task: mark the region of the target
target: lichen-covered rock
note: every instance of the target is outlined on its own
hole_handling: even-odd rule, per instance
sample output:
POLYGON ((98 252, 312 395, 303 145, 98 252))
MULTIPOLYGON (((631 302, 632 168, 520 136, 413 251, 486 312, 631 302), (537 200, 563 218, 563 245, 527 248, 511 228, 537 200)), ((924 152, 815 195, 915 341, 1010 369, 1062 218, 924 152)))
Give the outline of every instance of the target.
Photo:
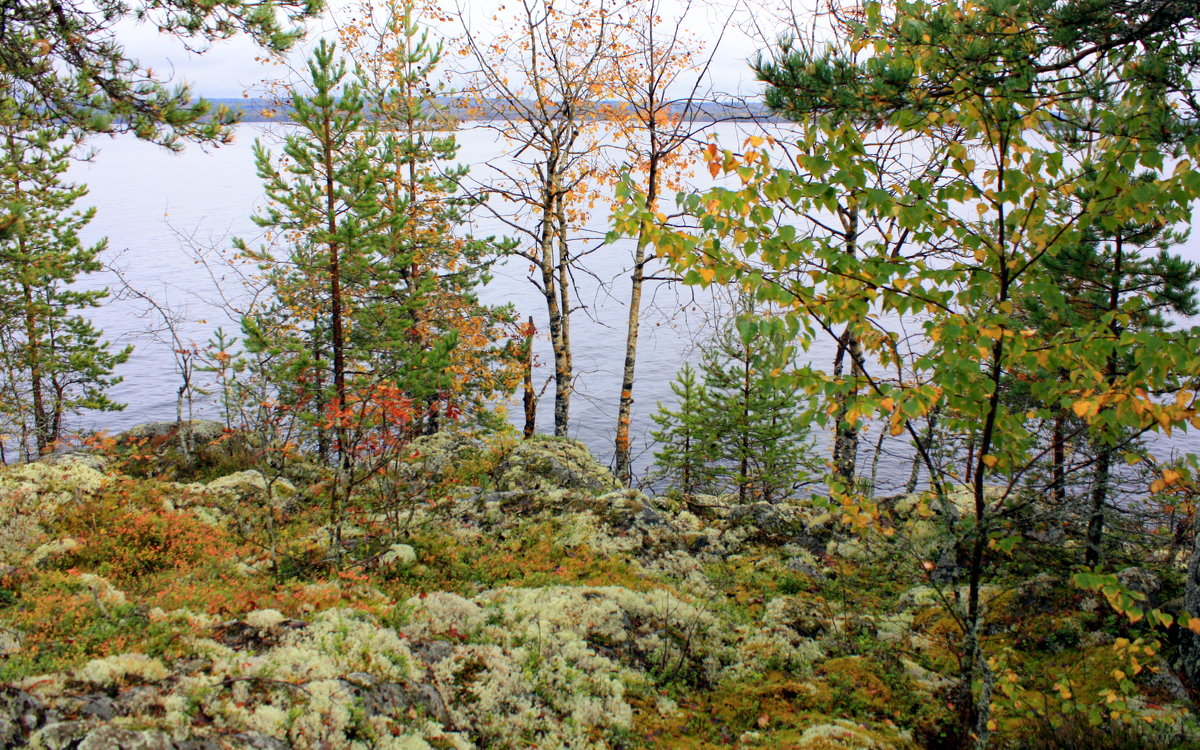
POLYGON ((109 479, 104 474, 81 463, 54 464, 38 462, 0 468, 0 565, 30 564, 29 555, 43 543, 50 523, 67 504, 75 504, 93 496, 102 489, 109 479))
POLYGON ((501 462, 495 473, 495 486, 498 491, 517 491, 533 496, 559 490, 574 490, 594 495, 615 490, 620 486, 609 470, 599 463, 582 443, 572 439, 539 435, 518 444, 501 462))
POLYGON ((46 708, 42 701, 29 693, 12 686, 0 685, 0 747, 10 748, 26 744, 28 736, 46 723, 46 708))
POLYGON ((39 462, 54 466, 63 466, 80 465, 104 473, 109 467, 112 461, 107 457, 96 452, 76 451, 52 453, 39 459, 39 462))
POLYGON ((174 750, 174 745, 169 735, 161 731, 149 730, 134 730, 111 726, 101 726, 89 732, 76 747, 79 750, 174 750))
POLYGON ((1116 576, 1121 585, 1145 597, 1150 606, 1158 606, 1158 594, 1162 588, 1162 580, 1158 575, 1144 568, 1138 567, 1127 567, 1117 572, 1116 576))
POLYGON ((892 730, 883 730, 872 728, 843 719, 837 719, 809 727, 792 747, 796 750, 905 750, 917 747, 914 743, 898 735, 892 730))
POLYGON ((153 422, 143 423, 130 428, 117 435, 117 441, 122 442, 134 442, 140 440, 152 440, 166 438, 181 437, 185 430, 190 430, 191 439, 197 444, 210 442, 219 438, 225 433, 225 427, 222 423, 210 420, 186 420, 182 422, 153 422))
POLYGON ((226 494, 244 500, 264 499, 274 507, 283 509, 289 506, 297 497, 297 490, 291 482, 281 477, 270 481, 258 470, 244 470, 216 478, 203 486, 205 491, 212 493, 226 494))
POLYGON ((59 750, 66 750, 70 748, 77 748, 78 744, 87 734, 91 728, 87 722, 79 721, 58 721, 48 724, 37 731, 29 739, 29 744, 32 749, 59 750))
MULTIPOLYGON (((376 625, 368 616, 349 610, 327 610, 307 624, 288 619, 273 610, 259 610, 238 623, 245 632, 257 631, 256 637, 224 642, 196 640, 191 649, 204 657, 192 667, 170 672, 159 661, 131 653, 91 661, 68 677, 43 676, 31 681, 37 696, 20 693, 39 707, 44 699, 68 717, 85 719, 42 728, 31 740, 41 747, 107 747, 158 747, 157 741, 187 741, 200 748, 207 738, 245 737, 231 746, 350 749, 367 748, 470 748, 471 743, 428 716, 446 711, 421 677, 425 669, 394 630, 376 625), (81 685, 121 688, 114 699, 79 697, 75 690, 81 685), (136 734, 121 734, 132 730, 126 721, 136 721, 136 734)), ((217 634, 230 630, 225 622, 213 630, 217 634)), ((21 726, 39 723, 40 707, 34 718, 21 726)))
POLYGON ((475 436, 452 430, 442 430, 431 435, 417 437, 406 446, 406 456, 403 462, 398 468, 402 476, 411 480, 418 479, 433 484, 441 482, 446 476, 448 472, 478 458, 485 449, 484 443, 475 436))
POLYGON ((794 504, 757 502, 755 503, 731 505, 724 513, 727 520, 747 527, 748 533, 747 540, 759 542, 775 542, 805 540, 812 546, 816 541, 808 539, 811 518, 823 512, 808 506, 794 504))

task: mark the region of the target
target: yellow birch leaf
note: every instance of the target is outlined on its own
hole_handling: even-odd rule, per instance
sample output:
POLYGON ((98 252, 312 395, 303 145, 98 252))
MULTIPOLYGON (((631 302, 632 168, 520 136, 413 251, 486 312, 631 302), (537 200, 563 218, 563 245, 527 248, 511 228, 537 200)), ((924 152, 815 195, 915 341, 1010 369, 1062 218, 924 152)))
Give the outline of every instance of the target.
POLYGON ((698 274, 706 285, 712 282, 715 276, 715 269, 704 267, 697 269, 698 274))
POLYGON ((996 456, 989 454, 985 454, 982 458, 982 462, 989 468, 993 467, 999 462, 996 456))
POLYGON ((1075 402, 1072 406, 1072 410, 1077 417, 1084 417, 1089 411, 1091 407, 1091 403, 1088 400, 1080 400, 1075 402))

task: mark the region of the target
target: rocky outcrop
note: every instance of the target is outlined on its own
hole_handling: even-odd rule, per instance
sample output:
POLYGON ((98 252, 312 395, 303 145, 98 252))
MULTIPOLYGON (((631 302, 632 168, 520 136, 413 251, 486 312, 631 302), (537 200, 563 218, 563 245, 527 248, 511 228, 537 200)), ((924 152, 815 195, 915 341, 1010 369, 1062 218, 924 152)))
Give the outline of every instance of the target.
POLYGON ((573 439, 544 436, 535 436, 520 443, 508 453, 494 473, 495 487, 499 492, 514 492, 533 496, 546 493, 567 491, 595 494, 616 490, 621 486, 610 472, 596 460, 582 443, 573 439))
POLYGON ((225 433, 225 427, 222 423, 210 420, 190 420, 182 422, 150 422, 137 425, 117 434, 118 443, 128 443, 143 440, 150 441, 168 439, 181 439, 185 435, 190 435, 191 440, 196 444, 208 443, 218 439, 225 433))

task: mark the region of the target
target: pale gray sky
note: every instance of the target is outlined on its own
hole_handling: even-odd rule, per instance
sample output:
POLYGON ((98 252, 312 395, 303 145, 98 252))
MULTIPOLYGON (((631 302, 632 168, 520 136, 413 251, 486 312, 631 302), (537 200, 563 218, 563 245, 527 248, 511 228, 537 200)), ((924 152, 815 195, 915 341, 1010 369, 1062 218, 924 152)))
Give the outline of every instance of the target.
MULTIPOLYGON (((256 92, 262 79, 286 77, 280 69, 257 60, 263 53, 245 38, 241 37, 216 43, 205 55, 190 54, 174 36, 159 33, 148 25, 127 23, 121 27, 121 38, 129 55, 161 74, 169 75, 173 82, 190 82, 197 94, 209 97, 240 97, 246 91, 256 92)), ((763 12, 760 6, 752 14, 743 9, 739 12, 733 8, 734 0, 696 0, 687 17, 686 29, 711 44, 733 12, 735 19, 726 30, 724 40, 716 51, 710 74, 713 91, 731 94, 751 95, 759 89, 746 61, 754 58, 762 47, 745 28, 750 25, 769 26, 778 26, 778 30, 770 30, 773 38, 783 29, 783 22, 763 19, 779 18, 779 14, 763 12)), ((303 52, 318 38, 335 28, 334 18, 328 10, 325 16, 311 24, 308 38, 291 57, 295 62, 303 59, 303 52)), ((498 0, 468 2, 473 15, 492 12, 498 0)), ((678 13, 682 0, 664 0, 664 17, 672 23, 672 13, 678 13)), ((332 0, 334 12, 342 13, 351 4, 345 0, 332 0)), ((475 28, 487 29, 487 23, 476 23, 475 28)))

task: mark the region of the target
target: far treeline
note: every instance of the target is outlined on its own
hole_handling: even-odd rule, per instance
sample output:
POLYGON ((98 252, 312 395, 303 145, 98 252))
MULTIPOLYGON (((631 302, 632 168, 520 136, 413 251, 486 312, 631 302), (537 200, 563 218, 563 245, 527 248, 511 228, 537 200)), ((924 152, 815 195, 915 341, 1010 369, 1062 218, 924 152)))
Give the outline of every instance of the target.
MULTIPOLYGON (((1179 256, 1200 194, 1200 5, 1134 0, 902 0, 837 8, 805 18, 763 4, 752 19, 767 38, 752 68, 766 87, 763 101, 743 108, 710 104, 707 71, 723 32, 697 40, 657 2, 522 0, 505 6, 481 29, 469 17, 394 0, 359 6, 316 49, 280 97, 292 126, 255 142, 254 161, 268 201, 254 218, 262 243, 233 242, 252 303, 238 312, 236 334, 218 329, 207 346, 179 346, 182 465, 192 471, 199 454, 184 420, 192 390, 204 379, 255 469, 278 479, 300 460, 312 469, 308 510, 327 519, 331 568, 350 570, 361 551, 342 531, 370 513, 398 518, 419 499, 402 478, 414 440, 449 431, 496 433, 507 429, 493 406, 523 390, 530 438, 541 394, 552 400, 555 436, 568 438, 577 383, 572 327, 587 324, 575 285, 590 253, 627 253, 627 273, 615 288, 629 308, 612 442, 616 479, 634 485, 631 429, 643 297, 662 283, 724 290, 736 309, 674 382, 677 403, 658 408, 656 479, 697 518, 730 505, 809 508, 886 556, 886 574, 918 582, 940 606, 941 635, 952 657, 935 663, 946 720, 938 747, 1021 746, 1033 726, 1129 728, 1166 722, 1151 674, 1173 675, 1172 695, 1193 727, 1200 667, 1200 460, 1162 448, 1176 434, 1200 428, 1200 328, 1180 324, 1197 313, 1200 266, 1179 256), (1007 591, 1047 571, 1072 584, 1071 607, 1102 609, 1104 665, 1079 688, 1077 665, 1045 658, 1037 684, 1022 683, 1032 653, 1055 650, 1059 632, 1021 643, 994 627, 1007 591), (515 260, 545 301, 546 331, 534 330, 528 311, 480 303, 477 293, 499 260, 515 260), (508 149, 467 186, 452 123, 468 116, 508 149), (874 460, 894 444, 913 456, 904 498, 876 492, 874 460), (703 122, 730 117, 769 121, 736 144, 706 140, 703 122), (1177 596, 1155 601, 1129 572, 1152 568, 1177 596), (551 375, 536 383, 531 343, 547 335, 551 375), (501 224, 504 236, 475 237, 467 230, 476 211, 501 224), (440 91, 436 72, 454 58, 465 90, 440 91), (588 221, 601 209, 614 215, 607 238, 595 238, 588 221), (820 340, 834 344, 831 362, 805 357, 820 340), (439 40, 424 14, 459 30, 439 40), (901 510, 928 523, 902 524, 901 510), (832 449, 812 447, 823 432, 832 449)), ((116 24, 129 15, 198 46, 244 32, 271 51, 286 51, 321 7, 306 0, 170 0, 44 4, 17 0, 0 9, 0 381, 6 457, 35 461, 70 441, 65 418, 86 409, 120 409, 104 394, 134 352, 109 345, 83 314, 106 294, 77 291, 105 248, 80 244, 85 188, 62 183, 67 165, 101 134, 128 133, 168 148, 227 142, 237 114, 168 84, 123 55, 116 24)), ((244 117, 266 117, 263 103, 241 101, 244 117)))
MULTIPOLYGON (((759 101, 697 102, 689 106, 676 103, 664 110, 669 117, 687 117, 691 122, 705 123, 741 121, 766 122, 780 122, 784 119, 759 101)), ((502 117, 504 111, 513 109, 513 105, 505 105, 503 100, 485 101, 478 105, 464 103, 461 97, 442 96, 430 98, 429 107, 437 113, 434 122, 442 120, 449 124, 502 117)), ((248 123, 287 121, 293 113, 288 104, 261 98, 212 98, 205 101, 218 108, 224 108, 235 114, 239 121, 248 123)), ((621 105, 616 101, 598 102, 596 116, 602 117, 621 105)))

